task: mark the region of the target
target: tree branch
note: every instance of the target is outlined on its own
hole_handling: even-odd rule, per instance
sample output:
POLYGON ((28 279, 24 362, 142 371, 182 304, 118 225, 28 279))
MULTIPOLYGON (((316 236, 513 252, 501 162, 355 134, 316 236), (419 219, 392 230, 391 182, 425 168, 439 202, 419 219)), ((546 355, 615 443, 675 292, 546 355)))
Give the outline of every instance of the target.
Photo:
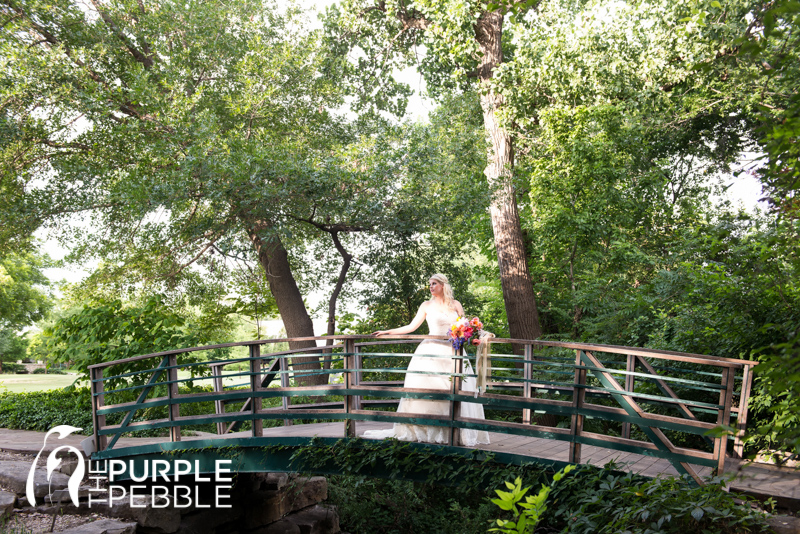
MULTIPOLYGON (((336 303, 345 281, 347 273, 351 265, 352 257, 343 246, 339 238, 338 231, 330 232, 333 243, 340 255, 343 259, 343 263, 335 286, 332 294, 329 300, 328 313, 328 320, 327 335, 329 338, 326 342, 327 345, 332 345, 334 340, 333 336, 335 333, 335 317, 336 303)), ((326 353, 323 363, 323 369, 329 369, 331 364, 331 355, 326 353)))
POLYGON ((150 69, 154 64, 152 57, 148 57, 136 48, 130 40, 120 29, 107 12, 103 10, 96 0, 90 0, 100 15, 102 19, 112 31, 123 43, 136 60, 144 65, 146 69, 150 69))

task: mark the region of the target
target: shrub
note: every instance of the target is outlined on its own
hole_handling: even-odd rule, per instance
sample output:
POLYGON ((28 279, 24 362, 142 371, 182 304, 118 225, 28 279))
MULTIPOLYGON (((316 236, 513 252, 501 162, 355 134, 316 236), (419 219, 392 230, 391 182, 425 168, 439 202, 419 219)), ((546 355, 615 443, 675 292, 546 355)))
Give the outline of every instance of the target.
POLYGON ((650 479, 631 473, 624 474, 615 471, 614 463, 610 463, 602 470, 582 465, 573 476, 565 478, 553 489, 543 523, 564 533, 670 533, 683 534, 712 532, 716 533, 769 532, 764 514, 753 509, 747 503, 739 504, 730 493, 725 492, 721 479, 712 480, 701 488, 688 478, 664 478, 650 479))
POLYGON ((0 427, 28 430, 46 431, 57 425, 66 424, 82 428, 84 434, 89 435, 92 431, 92 414, 90 396, 88 389, 76 389, 72 390, 57 390, 20 393, 0 393, 0 427))
POLYGON ((37 368, 32 371, 32 374, 40 374, 61 375, 65 375, 68 373, 61 369, 51 369, 41 368, 37 368))
POLYGON ((9 362, 2 362, 2 373, 13 374, 18 373, 20 370, 25 371, 25 365, 9 362))
POLYGON ((408 532, 435 532, 445 534, 484 534, 495 508, 486 501, 485 489, 459 486, 445 488, 439 485, 401 480, 388 480, 347 475, 329 476, 329 501, 335 504, 340 515, 342 528, 353 532, 393 533, 408 532))

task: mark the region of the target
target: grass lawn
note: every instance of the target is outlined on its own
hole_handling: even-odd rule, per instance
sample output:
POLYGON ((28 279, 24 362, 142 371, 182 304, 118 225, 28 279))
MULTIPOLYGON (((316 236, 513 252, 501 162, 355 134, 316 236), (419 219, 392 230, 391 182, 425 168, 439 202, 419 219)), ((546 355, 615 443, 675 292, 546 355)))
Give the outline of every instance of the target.
POLYGON ((77 374, 56 375, 36 374, 0 374, 0 391, 16 393, 25 392, 50 390, 63 388, 72 384, 77 377, 77 374))
MULTIPOLYGON (((59 389, 71 385, 79 375, 75 374, 59 375, 35 374, 0 374, 0 392, 10 392, 15 393, 59 389)), ((234 385, 243 385, 248 383, 248 376, 225 377, 224 375, 237 373, 237 371, 225 371, 223 374, 223 382, 226 387, 234 385)), ((197 379, 194 381, 196 385, 211 385, 212 381, 208 379, 203 380, 197 379)), ((179 371, 178 374, 179 379, 186 379, 190 377, 189 371, 179 371)))

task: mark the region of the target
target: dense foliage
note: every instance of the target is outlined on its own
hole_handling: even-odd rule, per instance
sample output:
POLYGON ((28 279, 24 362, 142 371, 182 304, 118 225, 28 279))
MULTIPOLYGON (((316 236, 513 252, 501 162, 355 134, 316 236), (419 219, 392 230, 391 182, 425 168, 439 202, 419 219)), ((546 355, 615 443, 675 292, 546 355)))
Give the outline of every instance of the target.
MULTIPOLYGON (((74 291, 83 309, 53 321, 51 350, 59 361, 87 364, 224 338, 227 311, 262 317, 282 313, 287 327, 311 324, 303 298, 314 292, 326 294, 333 329, 339 297, 361 312, 340 322, 337 329, 364 333, 408 322, 426 295, 421 286, 433 271, 448 273, 465 308, 501 337, 513 332, 503 271, 498 268, 497 193, 504 187, 513 193, 500 204, 518 207, 522 242, 544 337, 650 347, 762 361, 751 407, 760 435, 750 448, 796 449, 799 430, 794 372, 797 366, 798 282, 797 217, 798 4, 788 0, 611 2, 575 0, 489 4, 478 2, 378 2, 349 0, 328 10, 322 31, 311 31, 301 12, 248 1, 170 5, 118 2, 87 9, 69 0, 3 3, 10 17, 0 33, 3 76, 0 86, 0 222, 0 353, 15 360, 26 349, 17 329, 41 320, 47 308, 41 258, 29 253, 31 232, 45 226, 71 247, 73 260, 102 259, 84 287, 74 291), (379 110, 402 114, 409 90, 392 77, 394 68, 417 64, 439 104, 424 123, 389 124, 379 110), (762 180, 771 212, 747 213, 719 197, 744 171, 762 180), (502 170, 491 151, 501 136, 512 148, 502 170), (204 313, 193 316, 172 308, 185 296, 204 313), (484 38, 494 31, 502 50, 490 50, 484 38), (361 114, 350 121, 342 105, 361 114), (150 297, 164 293, 168 307, 150 297)), ((43 353, 37 338, 31 349, 43 353)))
POLYGON ((415 451, 406 443, 341 442, 332 446, 314 444, 297 450, 292 457, 296 465, 307 469, 334 468, 343 475, 330 478, 329 500, 338 507, 343 528, 356 532, 387 532, 431 531, 454 533, 484 532, 500 518, 506 521, 512 514, 504 515, 490 499, 497 496, 495 490, 505 491, 509 480, 519 479, 519 487, 551 488, 545 492, 546 506, 540 507, 540 530, 582 533, 605 532, 657 532, 670 533, 693 532, 767 532, 764 514, 739 502, 726 490, 720 479, 700 488, 688 479, 651 479, 618 471, 616 466, 610 463, 604 469, 583 465, 554 483, 553 475, 535 465, 513 466, 493 463, 491 455, 476 454, 474 458, 440 456, 422 451, 415 451), (377 473, 382 478, 370 478, 377 473))
MULTIPOLYGON (((80 372, 84 380, 90 378, 88 367, 95 364, 174 349, 199 346, 225 340, 220 338, 225 335, 225 315, 216 321, 189 322, 180 314, 166 306, 162 298, 156 294, 140 305, 123 305, 121 300, 101 301, 85 305, 81 310, 60 319, 46 332, 52 361, 56 363, 63 363, 80 372)), ((112 372, 116 375, 149 369, 153 362, 131 362, 113 367, 112 372)), ((126 380, 136 385, 147 380, 150 375, 146 373, 131 376, 126 379, 112 379, 105 382, 107 389, 113 389, 126 380)), ((197 355, 190 353, 179 356, 178 360, 182 363, 197 360, 197 355)))
POLYGON ((631 473, 621 474, 615 471, 616 466, 608 465, 601 470, 584 466, 554 486, 544 521, 552 528, 571 533, 674 533, 679 534, 713 532, 718 533, 769 532, 764 513, 750 508, 747 502, 738 504, 735 498, 725 490, 724 480, 717 480, 700 488, 687 479, 669 478, 647 479, 631 473))
POLYGON ((9 252, 3 246, 0 250, 0 362, 11 362, 25 358, 29 340, 19 330, 30 326, 44 318, 53 305, 47 290, 50 283, 42 270, 48 263, 45 258, 33 253, 25 251, 9 252))

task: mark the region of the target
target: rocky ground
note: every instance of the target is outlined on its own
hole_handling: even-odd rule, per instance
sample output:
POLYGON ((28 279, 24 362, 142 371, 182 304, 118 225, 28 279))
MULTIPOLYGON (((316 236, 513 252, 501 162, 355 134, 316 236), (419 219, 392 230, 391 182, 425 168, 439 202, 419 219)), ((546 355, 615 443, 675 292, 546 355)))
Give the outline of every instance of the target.
POLYGON ((258 534, 340 534, 339 521, 335 507, 323 503, 327 498, 327 480, 323 477, 302 477, 295 474, 277 473, 238 473, 230 492, 231 506, 216 508, 210 506, 210 493, 217 489, 213 483, 195 485, 195 503, 188 506, 170 506, 169 496, 132 494, 127 498, 122 498, 127 490, 118 486, 121 498, 108 501, 102 497, 98 500, 97 476, 85 479, 78 491, 80 506, 74 506, 66 489, 70 476, 80 464, 74 459, 64 460, 48 480, 41 458, 33 482, 33 503, 28 501, 26 484, 35 455, 0 451, 0 534, 28 534, 50 532, 69 534, 229 534, 237 533, 258 534))
MULTIPOLYGON (((112 518, 98 514, 85 515, 65 514, 50 514, 37 511, 33 508, 16 509, 10 516, 0 520, 2 525, 1 529, 9 534, 34 534, 52 532, 62 532, 87 523, 112 518)), ((35 455, 30 455, 0 451, 0 461, 17 461, 29 463, 33 462, 35 455)), ((0 482, 0 491, 14 493, 14 489, 0 482)))

